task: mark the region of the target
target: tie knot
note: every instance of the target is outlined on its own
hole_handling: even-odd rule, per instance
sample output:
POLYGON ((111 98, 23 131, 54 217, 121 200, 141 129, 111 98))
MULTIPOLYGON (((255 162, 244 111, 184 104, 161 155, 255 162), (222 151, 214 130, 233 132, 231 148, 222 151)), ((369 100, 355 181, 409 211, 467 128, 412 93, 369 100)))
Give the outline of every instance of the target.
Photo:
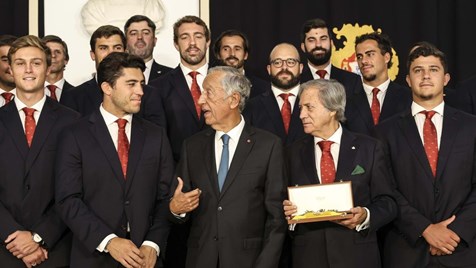
POLYGON ((4 99, 8 101, 10 101, 12 99, 13 95, 14 94, 9 92, 5 92, 1 94, 4 99))
POLYGON ((318 142, 319 147, 320 147, 323 152, 330 152, 331 145, 334 143, 331 141, 323 141, 325 140, 318 142))
POLYGON ((327 71, 325 70, 317 70, 316 73, 321 79, 325 79, 325 77, 327 73, 327 71))
POLYGON ((229 135, 225 134, 224 133, 221 137, 222 140, 224 145, 228 145, 230 137, 229 135))
POLYGON ((379 92, 380 90, 377 88, 373 88, 372 91, 373 95, 376 96, 379 92))
POLYGON ((36 110, 33 108, 24 107, 22 110, 23 110, 26 116, 33 116, 33 115, 36 110))
POLYGON ((279 94, 279 98, 280 96, 285 102, 288 101, 289 96, 294 96, 294 94, 290 93, 283 93, 279 94))
POLYGON ((196 76, 200 73, 196 71, 193 71, 188 74, 193 78, 191 79, 196 79, 196 76))
POLYGON ((51 91, 52 91, 56 90, 57 86, 53 84, 48 85, 46 87, 51 91))
POLYGON ((425 115, 427 119, 431 119, 435 114, 436 112, 432 110, 430 111, 421 111, 420 113, 424 114, 425 115))
POLYGON ((118 125, 119 129, 125 129, 125 127, 128 121, 125 119, 124 119, 120 118, 122 119, 117 119, 116 121, 118 125))

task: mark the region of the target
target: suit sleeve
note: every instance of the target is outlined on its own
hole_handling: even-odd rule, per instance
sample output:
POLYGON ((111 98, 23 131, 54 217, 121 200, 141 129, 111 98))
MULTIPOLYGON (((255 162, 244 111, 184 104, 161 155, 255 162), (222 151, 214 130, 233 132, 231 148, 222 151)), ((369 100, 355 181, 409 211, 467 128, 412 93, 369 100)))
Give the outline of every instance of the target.
POLYGON ((25 230, 25 228, 17 222, 7 209, 5 207, 1 202, 0 204, 0 218, 1 216, 0 225, 0 238, 3 241, 12 233, 18 230, 25 230))

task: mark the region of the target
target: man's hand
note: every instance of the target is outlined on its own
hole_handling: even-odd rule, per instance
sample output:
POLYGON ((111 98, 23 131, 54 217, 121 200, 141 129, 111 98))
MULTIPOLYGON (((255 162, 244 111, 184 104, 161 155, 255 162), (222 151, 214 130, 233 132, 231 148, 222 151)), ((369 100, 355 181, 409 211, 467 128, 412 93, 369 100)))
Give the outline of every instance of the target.
POLYGON ((353 217, 349 219, 338 220, 334 221, 336 223, 346 227, 352 230, 356 228, 356 226, 364 222, 367 217, 367 210, 361 207, 356 207, 349 210, 353 213, 353 217))
POLYGON ((453 216, 441 222, 434 224, 430 224, 424 231, 422 235, 430 246, 430 253, 438 254, 439 250, 441 255, 452 254, 452 253, 458 245, 460 241, 460 237, 455 233, 451 230, 446 227, 453 222, 456 218, 455 214, 453 216))
POLYGON ((47 250, 41 247, 38 248, 38 249, 29 255, 26 256, 21 259, 28 268, 34 267, 37 265, 38 265, 47 259, 48 259, 48 254, 47 250))
POLYGON ((121 263, 124 267, 129 268, 141 268, 145 263, 144 256, 141 252, 135 245, 131 240, 116 237, 111 239, 110 243, 106 247, 106 248, 111 256, 117 261, 121 263))
POLYGON ((199 198, 202 191, 198 188, 189 192, 183 193, 182 191, 183 187, 183 183, 182 179, 178 176, 178 184, 173 196, 172 200, 170 202, 169 207, 171 212, 178 215, 192 211, 198 207, 199 203, 199 198))
POLYGON ((447 254, 446 254, 440 250, 437 249, 432 247, 431 245, 429 249, 431 255, 436 256, 434 255, 438 256, 449 255, 447 254))
POLYGON ((291 219, 292 216, 296 213, 297 213, 297 208, 292 202, 288 200, 284 200, 283 202, 283 206, 284 212, 286 219, 287 220, 291 219))
POLYGON ((149 246, 143 245, 140 248, 140 250, 144 256, 144 260, 145 264, 141 267, 148 268, 154 268, 155 264, 157 260, 157 251, 153 248, 149 246))
POLYGON ((27 231, 16 231, 9 235, 5 241, 6 245, 7 243, 6 249, 19 259, 21 259, 37 250, 40 246, 35 242, 33 241, 31 232, 27 231))

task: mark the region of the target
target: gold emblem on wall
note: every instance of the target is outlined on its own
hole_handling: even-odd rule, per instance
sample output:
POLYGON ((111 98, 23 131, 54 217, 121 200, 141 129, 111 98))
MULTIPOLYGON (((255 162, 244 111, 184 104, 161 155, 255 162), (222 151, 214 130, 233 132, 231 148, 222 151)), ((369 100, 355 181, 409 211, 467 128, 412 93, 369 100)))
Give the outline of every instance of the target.
MULTIPOLYGON (((383 31, 380 29, 374 30, 372 26, 368 25, 364 25, 360 26, 357 22, 355 25, 348 24, 344 24, 341 29, 333 28, 333 32, 337 40, 343 40, 343 47, 338 49, 333 45, 332 52, 332 58, 331 60, 333 65, 345 70, 351 71, 360 75, 360 73, 356 59, 355 52, 355 40, 357 36, 367 33, 375 32, 376 31, 380 33, 383 31)), ((393 64, 389 71, 389 78, 394 81, 397 76, 399 69, 399 60, 396 51, 392 48, 393 55, 392 60, 393 64)))

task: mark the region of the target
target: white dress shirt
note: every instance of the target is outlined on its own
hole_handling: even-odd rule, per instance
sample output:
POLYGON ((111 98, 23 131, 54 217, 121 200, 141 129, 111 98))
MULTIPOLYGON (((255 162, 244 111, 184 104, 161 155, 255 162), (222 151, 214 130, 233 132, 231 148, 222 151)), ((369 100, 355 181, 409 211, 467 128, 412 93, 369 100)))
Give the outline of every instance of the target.
POLYGON ((372 107, 373 95, 372 89, 377 88, 379 89, 378 95, 377 93, 377 98, 379 101, 380 106, 380 110, 382 109, 387 90, 390 82, 390 79, 387 79, 385 82, 380 85, 379 85, 376 87, 371 86, 364 83, 363 82, 363 87, 367 97, 367 99, 369 103, 369 107, 372 107))
MULTIPOLYGON (((444 102, 441 102, 439 105, 432 109, 432 110, 436 112, 432 118, 431 120, 435 126, 435 127, 437 134, 437 140, 438 148, 440 148, 440 143, 442 132, 443 117, 444 109, 444 102)), ((413 101, 411 108, 412 114, 415 120, 420 137, 422 141, 422 144, 424 144, 423 131, 424 124, 426 117, 425 115, 420 113, 422 111, 426 111, 426 109, 414 102, 413 101)))
POLYGON ((154 59, 152 59, 145 63, 145 66, 146 68, 143 73, 144 75, 145 84, 148 84, 149 82, 150 75, 152 66, 154 59))
POLYGON ((300 89, 300 85, 298 83, 298 85, 294 87, 287 91, 284 91, 272 85, 272 91, 278 104, 279 109, 281 110, 284 103, 284 101, 279 95, 283 93, 290 93, 294 95, 287 98, 291 105, 291 113, 293 112, 294 106, 300 89))
MULTIPOLYGON (((319 75, 316 73, 318 69, 314 68, 308 61, 308 66, 310 70, 314 80, 317 79, 321 79, 319 75)), ((331 71, 332 64, 329 63, 324 69, 327 72, 324 78, 327 80, 329 80, 330 79, 331 71)))
MULTIPOLYGON (((198 85, 199 85, 200 91, 203 91, 203 86, 202 88, 203 82, 208 72, 208 64, 206 64, 194 71, 198 72, 197 76, 196 77, 198 85)), ((188 74, 194 70, 190 69, 182 64, 181 62, 179 65, 185 77, 189 90, 191 90, 192 80, 194 79, 188 74)))
POLYGON ((223 147, 222 135, 226 134, 230 137, 228 145, 229 155, 229 160, 228 167, 229 167, 231 163, 239 141, 239 139, 244 128, 245 124, 245 122, 243 116, 241 116, 241 118, 240 123, 228 132, 226 133, 222 131, 216 131, 215 138, 215 155, 217 174, 220 164, 223 147))
MULTIPOLYGON (((58 101, 62 98, 61 97, 65 81, 64 77, 53 84, 54 85, 57 87, 55 91, 55 93, 57 97, 58 101)), ((50 97, 51 95, 51 94, 50 90, 46 88, 46 87, 51 84, 45 81, 45 94, 50 97)))
MULTIPOLYGON (((6 91, 0 88, 0 107, 4 106, 6 104, 6 100, 3 98, 1 94, 9 91, 6 91)), ((13 91, 10 91, 10 93, 15 94, 15 90, 11 90, 13 91)), ((12 100, 16 97, 14 96, 13 95, 12 100)))
MULTIPOLYGON (((41 112, 46 100, 46 95, 44 95, 42 99, 35 104, 30 107, 29 107, 21 101, 16 97, 15 97, 13 101, 14 101, 18 110, 22 125, 24 132, 25 130, 25 119, 26 115, 22 109, 26 107, 35 109, 34 115, 33 115, 35 120, 35 124, 38 125, 39 117, 40 119, 41 112)), ((16 89, 14 89, 12 91, 16 96, 16 89)))

